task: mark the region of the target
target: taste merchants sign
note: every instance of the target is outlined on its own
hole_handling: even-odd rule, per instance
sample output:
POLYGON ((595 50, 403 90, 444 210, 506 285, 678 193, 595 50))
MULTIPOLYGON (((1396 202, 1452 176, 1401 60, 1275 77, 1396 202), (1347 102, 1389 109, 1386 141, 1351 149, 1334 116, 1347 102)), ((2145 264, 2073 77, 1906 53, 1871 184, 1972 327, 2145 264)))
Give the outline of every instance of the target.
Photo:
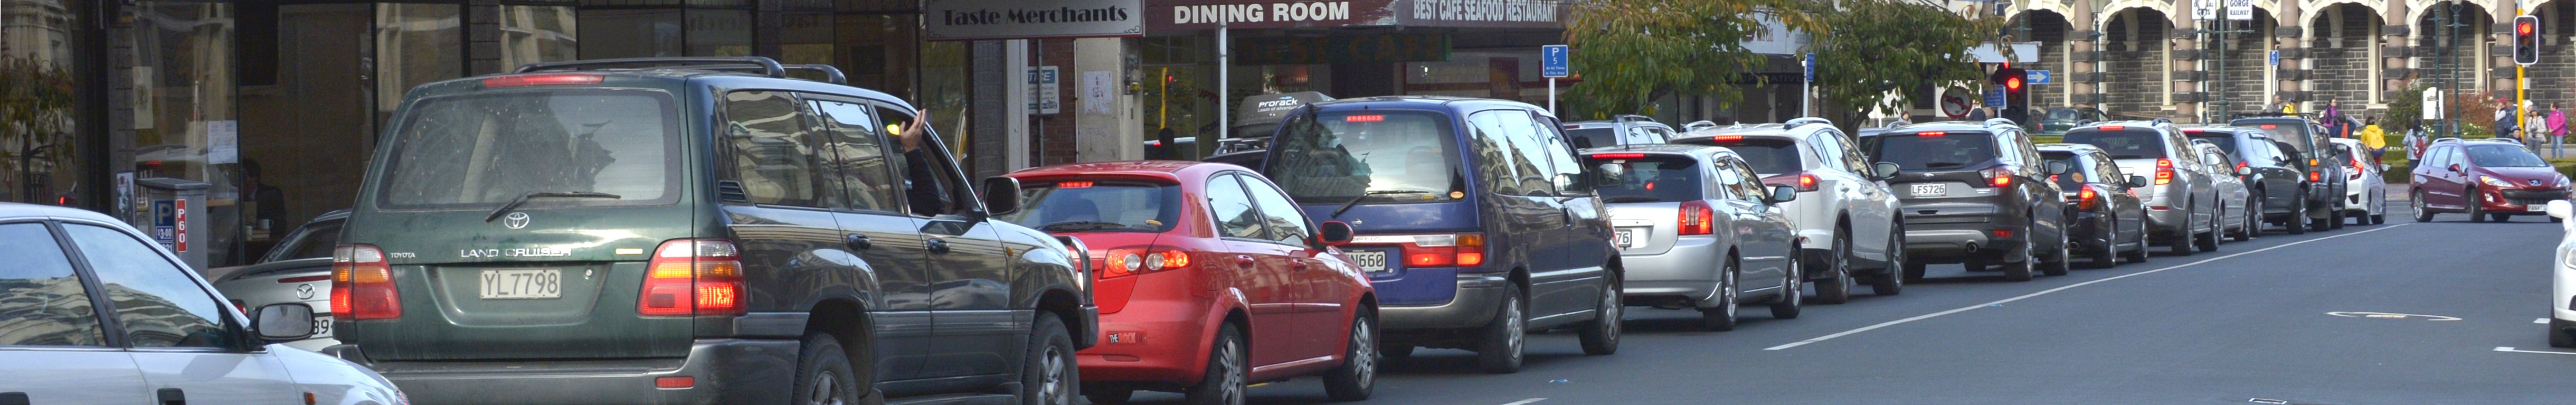
POLYGON ((923 0, 924 38, 935 41, 960 40, 1100 37, 1130 37, 1143 35, 1144 14, 1139 0, 1053 0, 1042 2, 1003 0, 923 0))

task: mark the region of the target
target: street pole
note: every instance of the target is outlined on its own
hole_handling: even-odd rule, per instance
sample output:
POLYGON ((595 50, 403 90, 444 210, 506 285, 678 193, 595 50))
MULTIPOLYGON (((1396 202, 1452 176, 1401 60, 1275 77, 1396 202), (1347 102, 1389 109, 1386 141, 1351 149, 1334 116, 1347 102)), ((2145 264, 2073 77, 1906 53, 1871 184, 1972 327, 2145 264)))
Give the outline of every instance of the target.
POLYGON ((1547 80, 1548 110, 1551 115, 1557 115, 1561 114, 1557 110, 1557 78, 1550 76, 1547 80))
POLYGON ((1231 110, 1230 99, 1230 42, 1228 38, 1229 29, 1226 18, 1219 18, 1216 35, 1217 65, 1217 92, 1218 133, 1217 140, 1201 139, 1198 146, 1201 151, 1205 151, 1216 143, 1230 135, 1230 114, 1231 110))

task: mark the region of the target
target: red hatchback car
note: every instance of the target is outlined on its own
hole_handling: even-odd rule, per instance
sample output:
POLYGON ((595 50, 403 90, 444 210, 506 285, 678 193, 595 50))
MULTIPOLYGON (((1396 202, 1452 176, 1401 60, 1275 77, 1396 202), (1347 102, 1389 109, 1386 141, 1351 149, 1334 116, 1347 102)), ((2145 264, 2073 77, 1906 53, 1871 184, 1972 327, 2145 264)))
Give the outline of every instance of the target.
POLYGON ((2569 178, 2561 174, 2549 163, 2517 143, 2505 141, 2446 139, 2435 143, 2427 149, 2421 162, 2413 169, 2410 196, 2412 213, 2418 222, 2430 221, 2438 213, 2465 213, 2472 222, 2503 221, 2514 215, 2545 215, 2542 211, 2548 201, 2569 198, 2569 178))
POLYGON ((1228 164, 1172 161, 1142 161, 1069 164, 1028 169, 1008 174, 1023 184, 1024 208, 1001 219, 1081 241, 1092 259, 1094 298, 1101 310, 1100 344, 1077 353, 1084 393, 1095 403, 1122 403, 1136 390, 1185 392, 1191 404, 1242 404, 1249 383, 1321 374, 1333 400, 1356 401, 1369 397, 1379 361, 1374 291, 1365 274, 1334 245, 1347 242, 1352 232, 1346 223, 1310 221, 1293 201, 1267 179, 1243 167, 1228 164))

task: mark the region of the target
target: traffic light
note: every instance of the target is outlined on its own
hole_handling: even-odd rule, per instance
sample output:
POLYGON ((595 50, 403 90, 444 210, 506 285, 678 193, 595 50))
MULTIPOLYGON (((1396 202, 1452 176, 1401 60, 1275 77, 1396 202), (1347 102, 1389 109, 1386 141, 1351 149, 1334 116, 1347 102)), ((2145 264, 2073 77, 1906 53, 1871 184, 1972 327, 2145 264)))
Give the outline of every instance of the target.
POLYGON ((1990 82, 2003 90, 2006 104, 1992 107, 1998 108, 2000 117, 2012 119, 2018 124, 2026 120, 2029 101, 2027 82, 2027 71, 2005 64, 1990 76, 1990 82))
POLYGON ((2539 19, 2532 15, 2515 16, 2513 35, 2513 56, 2515 63, 2526 66, 2538 63, 2539 59, 2539 19))

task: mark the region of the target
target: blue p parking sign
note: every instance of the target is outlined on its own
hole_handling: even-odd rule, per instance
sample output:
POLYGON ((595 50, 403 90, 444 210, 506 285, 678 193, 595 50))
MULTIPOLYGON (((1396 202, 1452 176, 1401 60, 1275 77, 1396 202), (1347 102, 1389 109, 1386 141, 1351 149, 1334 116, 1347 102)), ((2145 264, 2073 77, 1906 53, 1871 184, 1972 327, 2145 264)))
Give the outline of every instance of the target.
POLYGON ((1548 78, 1562 78, 1570 76, 1570 48, 1566 45, 1543 45, 1542 50, 1542 76, 1548 78))

